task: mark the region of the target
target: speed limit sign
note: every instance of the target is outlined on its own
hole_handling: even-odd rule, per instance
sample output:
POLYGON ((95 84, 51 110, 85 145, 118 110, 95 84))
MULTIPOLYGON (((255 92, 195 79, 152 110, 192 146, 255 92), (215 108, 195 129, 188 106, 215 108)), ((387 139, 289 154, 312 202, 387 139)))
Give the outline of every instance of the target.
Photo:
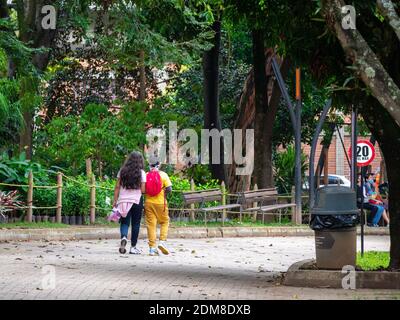
MULTIPOLYGON (((371 163, 375 158, 375 149, 371 142, 370 142, 366 140, 358 140, 357 143, 356 151, 357 161, 357 165, 358 167, 362 167, 370 165, 371 163)), ((352 155, 352 151, 350 146, 349 153, 350 159, 352 155)))

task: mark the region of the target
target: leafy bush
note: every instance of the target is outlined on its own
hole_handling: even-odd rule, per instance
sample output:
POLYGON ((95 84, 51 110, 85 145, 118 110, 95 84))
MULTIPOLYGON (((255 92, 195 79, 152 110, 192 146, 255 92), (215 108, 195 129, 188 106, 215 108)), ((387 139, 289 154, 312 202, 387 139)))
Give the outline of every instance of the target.
MULTIPOLYGON (((90 185, 85 176, 78 176, 71 179, 64 179, 62 198, 62 214, 72 216, 88 216, 90 209, 90 185)), ((96 181, 97 188, 96 189, 96 216, 106 216, 111 208, 111 203, 113 195, 113 189, 115 185, 115 180, 96 181)), ((33 197, 34 201, 34 206, 41 207, 51 207, 56 206, 57 196, 57 189, 44 189, 34 189, 33 197)), ((55 209, 43 209, 41 212, 48 215, 55 215, 55 209)))
MULTIPOLYGON (((274 157, 274 173, 275 183, 279 193, 291 193, 292 186, 294 185, 295 171, 295 150, 293 145, 289 145, 285 150, 281 152, 277 152, 274 157)), ((301 158, 301 169, 303 180, 308 167, 307 160, 307 156, 302 153, 301 158)))
MULTIPOLYGON (((10 158, 5 152, 0 157, 0 181, 5 183, 16 184, 20 184, 24 185, 28 184, 28 176, 30 171, 32 171, 34 179, 34 183, 38 185, 54 185, 54 177, 52 182, 50 176, 55 177, 56 171, 43 168, 41 164, 26 159, 25 153, 23 151, 18 157, 14 157, 10 158)), ((21 188, 21 190, 26 192, 26 188, 21 188)))
POLYGON ((73 178, 76 182, 72 180, 67 180, 64 184, 62 196, 62 209, 63 215, 77 216, 80 215, 88 215, 89 211, 90 201, 90 189, 86 177, 78 176, 73 178))
MULTIPOLYGON (((169 199, 168 197, 169 207, 174 208, 183 208, 183 200, 181 191, 190 191, 191 189, 190 180, 176 175, 171 175, 170 177, 172 184, 173 191, 171 196, 170 194, 169 199)), ((203 190, 221 188, 217 180, 210 180, 203 184, 195 184, 195 190, 203 190)))
MULTIPOLYGON (((52 207, 56 206, 57 198, 57 191, 56 189, 52 189, 34 188, 33 193, 33 205, 36 207, 52 207)), ((54 216, 56 211, 55 209, 42 209, 38 210, 35 210, 35 214, 54 216)))

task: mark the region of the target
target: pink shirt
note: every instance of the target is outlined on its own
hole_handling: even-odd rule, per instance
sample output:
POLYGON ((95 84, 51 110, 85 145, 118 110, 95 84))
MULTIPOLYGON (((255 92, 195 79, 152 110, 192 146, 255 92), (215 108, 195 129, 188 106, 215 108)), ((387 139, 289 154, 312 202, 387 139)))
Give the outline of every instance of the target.
MULTIPOLYGON (((141 189, 125 189, 125 188, 121 186, 117 203, 117 208, 120 213, 122 217, 126 217, 133 204, 139 204, 142 194, 141 189)), ((141 182, 144 183, 146 182, 146 175, 144 171, 142 169, 142 175, 141 182)), ((120 178, 120 171, 116 177, 120 178)))

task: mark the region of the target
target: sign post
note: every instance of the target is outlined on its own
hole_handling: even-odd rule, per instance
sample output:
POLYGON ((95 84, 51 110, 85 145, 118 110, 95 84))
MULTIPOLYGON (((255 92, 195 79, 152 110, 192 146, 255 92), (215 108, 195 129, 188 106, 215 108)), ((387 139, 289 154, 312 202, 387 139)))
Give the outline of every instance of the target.
MULTIPOLYGON (((360 179, 361 197, 361 255, 364 256, 364 227, 365 223, 364 206, 364 178, 362 174, 362 167, 370 165, 375 158, 376 154, 375 149, 373 145, 370 141, 364 140, 358 140, 357 142, 355 155, 357 160, 357 167, 361 167, 360 173, 361 181, 360 179)), ((350 146, 349 153, 349 157, 352 158, 352 149, 350 146)))

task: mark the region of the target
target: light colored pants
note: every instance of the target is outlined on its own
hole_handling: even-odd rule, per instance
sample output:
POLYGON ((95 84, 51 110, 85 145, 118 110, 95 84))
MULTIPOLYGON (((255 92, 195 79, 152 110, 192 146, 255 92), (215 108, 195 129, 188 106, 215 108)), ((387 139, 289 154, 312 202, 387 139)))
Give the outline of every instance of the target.
POLYGON ((145 220, 147 229, 149 248, 156 248, 156 237, 157 223, 160 224, 160 241, 166 241, 168 233, 169 225, 169 214, 168 209, 166 205, 162 204, 145 203, 145 220))

